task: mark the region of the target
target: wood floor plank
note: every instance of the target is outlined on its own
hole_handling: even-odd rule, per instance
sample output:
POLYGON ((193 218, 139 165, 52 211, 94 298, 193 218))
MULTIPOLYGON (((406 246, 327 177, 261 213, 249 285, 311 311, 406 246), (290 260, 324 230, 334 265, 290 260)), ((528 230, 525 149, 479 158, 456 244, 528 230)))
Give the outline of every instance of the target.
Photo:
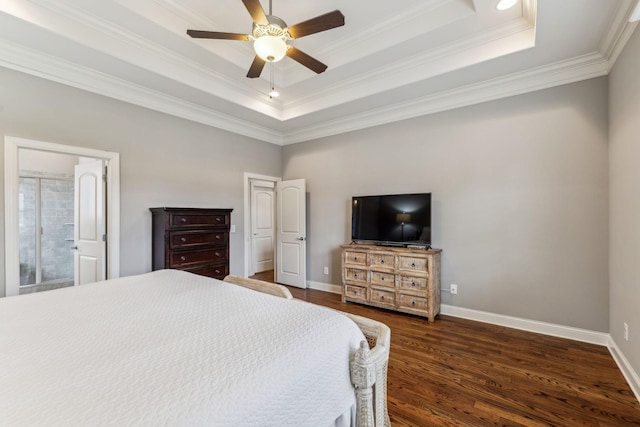
MULTIPOLYGON (((438 316, 433 324, 422 318, 351 303, 342 303, 339 295, 309 289, 289 288, 294 298, 371 318, 387 324, 391 330, 391 344, 388 377, 388 407, 393 426, 430 427, 524 426, 529 427, 552 426, 640 426, 640 405, 608 351, 605 347, 447 316, 438 316)), ((273 281, 273 272, 253 276, 263 280, 273 281)))

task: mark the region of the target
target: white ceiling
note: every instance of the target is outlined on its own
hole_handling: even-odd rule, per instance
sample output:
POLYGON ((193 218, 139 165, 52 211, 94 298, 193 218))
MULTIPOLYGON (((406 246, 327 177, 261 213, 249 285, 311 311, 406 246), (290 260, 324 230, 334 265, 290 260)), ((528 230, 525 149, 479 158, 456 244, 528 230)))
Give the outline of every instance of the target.
MULTIPOLYGON (((291 25, 339 8, 345 16, 345 26, 289 42, 329 66, 326 72, 318 75, 288 58, 274 65, 275 84, 282 96, 269 99, 269 66, 265 67, 260 79, 245 78, 254 56, 251 42, 192 39, 185 34, 187 29, 244 33, 251 33, 251 17, 240 0, 0 0, 0 65, 86 90, 280 145, 294 143, 577 81, 607 74, 636 25, 628 20, 638 13, 638 0, 519 0, 514 8, 499 12, 495 7, 497 0, 327 0, 323 1, 273 0, 273 13, 291 25)), ((268 12, 268 0, 262 0, 263 9, 268 12)))

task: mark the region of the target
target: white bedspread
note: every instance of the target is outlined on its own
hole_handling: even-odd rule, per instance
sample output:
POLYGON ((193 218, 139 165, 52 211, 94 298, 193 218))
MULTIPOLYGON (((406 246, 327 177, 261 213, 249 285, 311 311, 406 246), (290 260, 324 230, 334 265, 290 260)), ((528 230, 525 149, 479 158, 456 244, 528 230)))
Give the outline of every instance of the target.
POLYGON ((178 271, 166 270, 89 285, 0 299, 0 426, 125 426, 132 425, 175 426, 192 425, 227 426, 327 426, 354 403, 353 390, 349 380, 349 355, 364 337, 355 324, 342 314, 306 303, 263 294, 223 282, 178 271))

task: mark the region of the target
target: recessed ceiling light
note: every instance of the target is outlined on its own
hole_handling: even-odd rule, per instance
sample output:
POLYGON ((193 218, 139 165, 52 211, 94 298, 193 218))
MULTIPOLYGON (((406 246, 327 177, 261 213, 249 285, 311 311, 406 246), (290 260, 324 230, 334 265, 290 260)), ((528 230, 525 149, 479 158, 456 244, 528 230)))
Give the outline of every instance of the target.
POLYGON ((497 10, 506 10, 512 7, 516 4, 518 0, 499 0, 496 6, 497 10))

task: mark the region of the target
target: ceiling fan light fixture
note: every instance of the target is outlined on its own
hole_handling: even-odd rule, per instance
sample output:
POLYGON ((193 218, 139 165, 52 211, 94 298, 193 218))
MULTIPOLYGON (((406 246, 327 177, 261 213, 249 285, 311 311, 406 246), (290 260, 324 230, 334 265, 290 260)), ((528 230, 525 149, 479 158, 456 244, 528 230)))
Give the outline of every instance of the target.
POLYGON ((287 45, 284 39, 281 37, 267 35, 257 38, 254 42, 254 49, 257 55, 265 61, 268 62, 278 62, 285 56, 287 49, 287 45))
POLYGON ((501 10, 506 10, 511 8, 512 7, 516 4, 518 0, 499 0, 496 6, 497 9, 503 11, 501 10))

